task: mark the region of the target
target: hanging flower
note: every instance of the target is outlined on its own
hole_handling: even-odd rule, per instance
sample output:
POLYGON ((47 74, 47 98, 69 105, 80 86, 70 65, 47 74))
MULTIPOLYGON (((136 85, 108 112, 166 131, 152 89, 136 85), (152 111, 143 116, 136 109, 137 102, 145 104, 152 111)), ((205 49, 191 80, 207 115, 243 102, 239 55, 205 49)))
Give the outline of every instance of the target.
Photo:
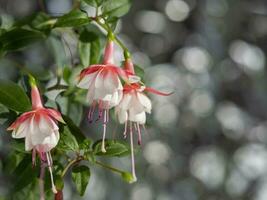
POLYGON ((121 101, 119 105, 115 107, 115 112, 118 117, 118 119, 121 124, 125 124, 124 135, 125 139, 127 136, 127 130, 129 125, 130 138, 131 152, 132 167, 132 171, 133 181, 137 181, 135 170, 135 166, 133 146, 133 129, 137 130, 138 138, 138 144, 141 145, 141 133, 140 126, 144 126, 146 122, 146 113, 151 113, 152 105, 150 100, 144 92, 150 92, 155 94, 162 95, 166 96, 171 94, 166 94, 145 86, 138 83, 139 80, 136 78, 133 64, 130 58, 127 58, 124 66, 126 71, 133 76, 136 81, 132 81, 131 83, 126 83, 123 88, 123 96, 121 101))
POLYGON ((25 138, 25 151, 32 151, 32 155, 33 165, 35 164, 35 160, 36 152, 40 155, 41 161, 41 170, 42 172, 47 163, 51 177, 52 189, 55 194, 57 192, 54 184, 52 172, 52 160, 50 152, 57 144, 59 140, 59 129, 57 125, 58 121, 64 123, 61 114, 57 110, 45 108, 42 103, 40 95, 34 79, 30 77, 31 90, 32 110, 28 112, 24 113, 19 117, 17 119, 7 130, 12 130, 12 138, 25 138))
POLYGON ((122 98, 123 88, 121 83, 120 78, 126 79, 127 77, 126 73, 123 69, 116 66, 113 61, 113 53, 114 49, 113 45, 113 41, 109 39, 106 46, 104 54, 103 64, 92 65, 82 70, 79 76, 79 81, 77 86, 81 88, 88 89, 87 100, 91 106, 88 114, 88 118, 89 122, 93 122, 93 115, 96 107, 98 104, 98 119, 96 120, 103 119, 103 128, 102 149, 101 147, 102 152, 106 152, 105 147, 105 139, 107 122, 109 121, 109 109, 113 108, 113 107, 118 105, 122 98))

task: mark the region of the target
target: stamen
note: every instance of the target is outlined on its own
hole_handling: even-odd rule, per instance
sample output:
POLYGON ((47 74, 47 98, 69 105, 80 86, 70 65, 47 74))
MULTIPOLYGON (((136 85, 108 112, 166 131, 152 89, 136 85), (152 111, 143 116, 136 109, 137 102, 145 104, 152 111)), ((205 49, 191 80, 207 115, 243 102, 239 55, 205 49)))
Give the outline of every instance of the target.
POLYGON ((135 170, 135 165, 134 154, 133 139, 133 133, 132 126, 132 122, 130 122, 130 137, 131 153, 131 157, 132 171, 132 175, 133 179, 132 182, 136 182, 137 180, 135 170))
POLYGON ((138 135, 138 145, 141 145, 142 140, 141 142, 142 139, 141 136, 140 126, 139 123, 136 123, 138 135))
POLYGON ((127 119, 125 122, 124 132, 123 135, 124 139, 128 138, 127 137, 127 119))
POLYGON ((57 190, 55 186, 52 172, 52 168, 51 163, 52 165, 51 155, 49 151, 47 154, 46 152, 47 159, 48 167, 50 174, 52 189, 53 193, 57 194, 55 193, 57 193, 57 190))
POLYGON ((103 102, 101 101, 99 101, 99 105, 98 110, 99 108, 98 114, 98 118, 95 120, 98 121, 102 118, 103 112, 103 107, 102 106, 103 102))
POLYGON ((95 111, 96 103, 96 101, 93 101, 92 105, 90 107, 88 114, 88 119, 89 123, 92 123, 93 121, 93 115, 95 111))
POLYGON ((103 133, 102 142, 101 151, 104 153, 106 153, 105 144, 106 131, 107 123, 107 110, 104 110, 104 118, 103 129, 103 133))

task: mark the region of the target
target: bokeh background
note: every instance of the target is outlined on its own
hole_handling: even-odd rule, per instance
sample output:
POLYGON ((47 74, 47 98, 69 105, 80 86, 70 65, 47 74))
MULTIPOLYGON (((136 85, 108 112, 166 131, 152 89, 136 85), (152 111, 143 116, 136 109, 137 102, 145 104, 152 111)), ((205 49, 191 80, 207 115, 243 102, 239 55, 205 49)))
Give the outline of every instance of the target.
MULTIPOLYGON (((136 163, 138 182, 130 185, 125 183, 116 175, 99 168, 92 168, 92 175, 84 198, 78 197, 70 180, 65 184, 64 193, 66 200, 76 199, 107 200, 225 200, 267 200, 267 86, 266 65, 267 37, 267 0, 144 0, 134 1, 130 12, 120 21, 116 30, 133 54, 133 61, 144 69, 146 84, 162 91, 174 91, 173 95, 166 97, 150 95, 153 102, 153 111, 148 120, 147 130, 143 132, 143 140, 142 149, 136 157, 136 163)), ((10 55, 6 58, 0 60, 0 78, 14 80, 18 77, 16 61, 23 61, 30 69, 39 73, 45 73, 46 69, 53 69, 54 61, 49 49, 37 44, 22 52, 10 55)), ((29 0, 0 0, 0 10, 2 21, 7 26, 16 18, 24 17, 41 9, 40 2, 29 0)), ((48 13, 54 16, 62 15, 71 9, 73 3, 68 0, 46 0, 43 5, 48 13)), ((101 137, 98 125, 89 125, 85 119, 82 123, 83 131, 90 133, 90 138, 97 139, 101 137)), ((130 170, 130 158, 115 158, 103 160, 125 170, 130 170)), ((121 138, 122 128, 114 123, 110 125, 109 132, 116 132, 116 138, 121 138)), ((0 193, 4 193, 8 189, 3 178, 0 178, 0 193)), ((66 39, 75 55, 75 47, 70 46, 74 43, 67 35, 66 39)), ((8 149, 5 140, 0 139, 1 149, 8 149)), ((122 58, 121 51, 117 50, 116 58, 119 62, 122 58)), ((1 138, 7 138, 4 128, 1 127, 1 138)), ((70 60, 69 50, 65 45, 66 54, 70 60)))

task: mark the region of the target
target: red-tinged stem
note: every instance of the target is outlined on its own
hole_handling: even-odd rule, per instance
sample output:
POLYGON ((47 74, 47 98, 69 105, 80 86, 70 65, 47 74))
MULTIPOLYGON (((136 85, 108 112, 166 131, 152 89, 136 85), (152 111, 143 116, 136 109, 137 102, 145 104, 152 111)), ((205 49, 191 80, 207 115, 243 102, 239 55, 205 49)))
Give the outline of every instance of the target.
POLYGON ((44 182, 45 168, 45 163, 42 162, 41 165, 40 173, 39 182, 40 200, 45 200, 44 186, 44 182))

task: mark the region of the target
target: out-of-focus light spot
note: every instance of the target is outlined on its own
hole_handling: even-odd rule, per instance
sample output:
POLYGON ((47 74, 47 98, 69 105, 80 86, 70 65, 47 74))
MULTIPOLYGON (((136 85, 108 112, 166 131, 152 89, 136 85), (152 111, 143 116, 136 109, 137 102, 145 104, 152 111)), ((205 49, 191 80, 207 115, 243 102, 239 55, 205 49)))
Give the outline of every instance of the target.
POLYGON ((160 54, 165 51, 166 43, 164 39, 164 38, 159 35, 153 35, 149 34, 149 35, 143 37, 141 44, 142 49, 145 49, 147 53, 151 56, 155 56, 160 54))
POLYGON ((221 74, 224 81, 230 82, 235 80, 241 75, 241 71, 237 66, 237 64, 230 59, 226 59, 224 60, 219 64, 220 74, 221 74))
POLYGON ((223 181, 225 172, 225 161, 222 152, 214 147, 208 147, 210 148, 201 149, 195 152, 192 156, 190 162, 190 170, 192 174, 203 182, 207 187, 211 188, 215 188, 219 186, 223 181))
POLYGON ((188 16, 190 11, 189 5, 184 1, 180 0, 169 0, 166 5, 165 10, 165 12, 169 19, 173 21, 181 21, 185 20, 188 16))
POLYGON ((243 135, 245 128, 245 123, 243 117, 242 111, 233 104, 231 103, 225 103, 223 104, 218 106, 216 113, 216 116, 218 120, 224 129, 224 134, 228 137, 233 139, 237 139, 241 137, 243 135))
POLYGON ((247 145, 242 147, 237 150, 234 155, 234 159, 238 167, 246 177, 250 179, 254 179, 259 177, 266 173, 267 159, 267 151, 266 147, 260 144, 249 144, 247 145))
MULTIPOLYGON (((84 198, 87 199, 97 199, 102 200, 107 199, 107 183, 95 170, 95 173, 92 173, 90 177, 90 180, 85 192, 84 198), (95 192, 92 192, 93 191, 95 192)), ((73 199, 73 198, 74 197, 70 198, 73 199)))
POLYGON ((225 185, 227 193, 232 196, 235 197, 240 195, 247 189, 248 185, 248 181, 242 174, 239 170, 233 169, 231 173, 230 172, 230 176, 226 181, 226 185, 225 185))
POLYGON ((148 172, 154 175, 152 176, 156 178, 162 183, 165 183, 170 180, 172 175, 170 170, 167 166, 163 165, 152 165, 148 168, 148 172))
POLYGON ((132 58, 134 62, 135 63, 139 66, 143 68, 145 67, 149 67, 151 63, 150 59, 145 53, 141 52, 135 52, 132 54, 132 58))
POLYGON ((187 47, 183 49, 182 50, 182 62, 185 67, 190 71, 194 72, 195 73, 201 73, 206 72, 206 71, 209 67, 211 62, 211 58, 209 54, 204 48, 200 47, 187 47))
POLYGON ((170 194, 164 193, 159 193, 161 194, 157 195, 156 200, 173 200, 173 199, 170 194))
POLYGON ((177 106, 173 104, 169 103, 168 104, 156 105, 158 106, 154 108, 154 113, 155 119, 159 125, 164 126, 169 126, 174 123, 177 122, 179 116, 179 112, 177 106))
POLYGON ((131 200, 138 200, 143 199, 148 200, 152 200, 153 196, 151 188, 147 185, 142 184, 142 185, 140 184, 138 185, 137 185, 133 188, 131 196, 131 200))
POLYGON ((58 0, 56 1, 52 0, 48 0, 46 6, 47 4, 47 9, 50 14, 54 16, 59 16, 67 12, 71 9, 72 5, 72 2, 69 0, 58 0))
POLYGON ((259 125, 252 128, 248 136, 249 140, 252 141, 256 141, 265 142, 266 144, 267 140, 267 125, 262 123, 263 124, 259 124, 259 125))
MULTIPOLYGON (((173 65, 167 63, 165 64, 161 64, 153 66, 146 71, 146 75, 145 79, 150 86, 159 90, 163 92, 180 92, 175 90, 177 85, 179 85, 179 89, 183 89, 182 87, 183 83, 182 78, 179 73, 178 70, 173 67, 173 65)), ((168 101, 172 98, 172 95, 163 98, 162 96, 157 95, 153 95, 152 98, 156 100, 157 99, 164 99, 168 101)))
POLYGON ((136 26, 142 31, 144 32, 151 33, 159 33, 163 31, 165 27, 166 24, 164 16, 160 12, 152 11, 140 11, 137 15, 135 21, 136 26))
POLYGON ((223 17, 226 13, 227 12, 229 7, 228 8, 228 4, 226 0, 206 0, 205 6, 206 10, 207 13, 212 16, 219 17, 223 17))
POLYGON ((194 113, 195 114, 199 116, 207 115, 212 109, 214 105, 214 103, 213 99, 210 94, 206 91, 197 91, 193 93, 190 100, 190 108, 194 113))
POLYGON ((263 52, 260 48, 256 46, 240 40, 236 40, 238 41, 235 41, 231 44, 229 49, 229 53, 232 59, 242 67, 247 73, 260 72, 263 70, 265 63, 265 57, 263 52))
POLYGON ((260 183, 258 187, 256 189, 256 193, 253 199, 254 200, 266 200, 267 198, 267 189, 266 191, 267 185, 267 178, 266 176, 262 179, 264 180, 259 181, 260 183))
POLYGON ((170 156, 170 150, 168 146, 162 142, 160 141, 151 141, 153 142, 149 142, 145 147, 144 152, 144 156, 147 161, 151 164, 156 165, 160 165, 165 163, 169 160, 170 156))
POLYGON ((6 5, 8 6, 7 8, 9 11, 10 9, 12 13, 13 11, 15 15, 20 16, 24 16, 31 12, 34 9, 35 3, 34 3, 30 0, 12 0, 12 3, 6 5))

